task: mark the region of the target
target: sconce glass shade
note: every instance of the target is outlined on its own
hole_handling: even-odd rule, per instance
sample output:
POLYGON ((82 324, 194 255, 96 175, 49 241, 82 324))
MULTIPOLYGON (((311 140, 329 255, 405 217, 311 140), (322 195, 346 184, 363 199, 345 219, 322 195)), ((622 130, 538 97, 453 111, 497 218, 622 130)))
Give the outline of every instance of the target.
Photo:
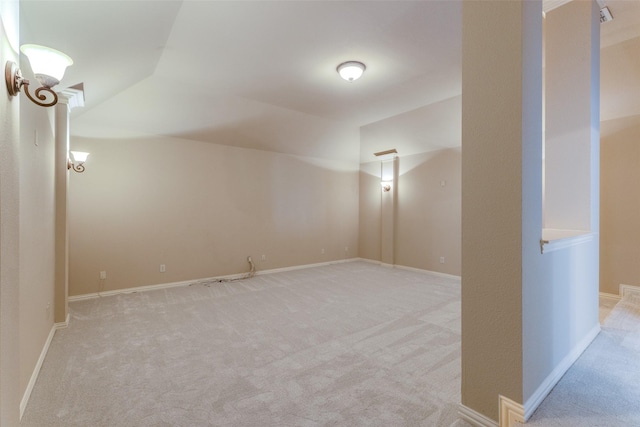
POLYGON ((33 72, 42 85, 49 88, 54 86, 62 80, 67 67, 73 64, 73 60, 65 54, 54 49, 43 46, 32 44, 24 44, 20 49, 29 60, 33 72))
POLYGON ((87 152, 71 151, 71 156, 73 157, 74 163, 82 165, 87 159, 90 153, 87 152))
POLYGON ((337 67, 337 71, 343 79, 347 81, 352 82, 360 78, 363 74, 366 68, 366 67, 363 63, 355 61, 349 61, 341 64, 337 67))

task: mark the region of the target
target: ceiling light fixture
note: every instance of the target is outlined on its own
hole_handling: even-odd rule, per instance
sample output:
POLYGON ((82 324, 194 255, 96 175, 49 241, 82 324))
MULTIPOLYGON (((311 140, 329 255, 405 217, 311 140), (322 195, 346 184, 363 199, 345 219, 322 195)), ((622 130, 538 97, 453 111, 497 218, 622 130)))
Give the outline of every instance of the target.
POLYGON ((30 100, 39 106, 48 107, 55 105, 58 101, 58 96, 51 88, 58 84, 62 78, 67 67, 73 64, 73 60, 65 54, 59 51, 43 46, 31 44, 22 45, 20 49, 29 60, 33 73, 42 86, 36 89, 34 94, 35 98, 29 91, 29 81, 23 77, 20 69, 16 63, 8 60, 5 67, 5 78, 8 91, 11 96, 17 96, 23 86, 25 87, 25 93, 30 100), (48 97, 42 91, 49 92, 50 102, 45 102, 48 97))
POLYGON ((347 81, 352 82, 360 78, 365 71, 366 67, 363 63, 356 61, 349 61, 341 64, 337 67, 337 71, 343 79, 347 81))

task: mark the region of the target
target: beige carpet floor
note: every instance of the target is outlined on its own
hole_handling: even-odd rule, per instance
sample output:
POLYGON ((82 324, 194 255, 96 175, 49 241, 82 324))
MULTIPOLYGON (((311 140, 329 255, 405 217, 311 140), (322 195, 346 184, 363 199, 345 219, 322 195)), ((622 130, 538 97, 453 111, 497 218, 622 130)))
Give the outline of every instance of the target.
POLYGON ((468 426, 456 417, 460 398, 460 280, 419 272, 388 268, 364 262, 352 262, 259 276, 243 281, 191 286, 72 302, 70 327, 56 333, 21 423, 22 427, 67 426, 416 426, 468 426))
POLYGON ((602 325, 602 331, 558 383, 525 425, 535 427, 640 427, 640 293, 629 293, 614 307, 608 313, 602 325))

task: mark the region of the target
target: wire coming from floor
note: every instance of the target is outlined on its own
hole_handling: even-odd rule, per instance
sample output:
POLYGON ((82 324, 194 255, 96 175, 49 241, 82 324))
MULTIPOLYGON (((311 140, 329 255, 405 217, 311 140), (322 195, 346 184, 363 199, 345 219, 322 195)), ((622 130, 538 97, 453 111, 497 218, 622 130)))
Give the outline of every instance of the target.
POLYGON ((250 271, 242 275, 237 277, 227 278, 216 278, 199 280, 192 283, 191 285, 203 285, 208 287, 214 284, 219 283, 223 283, 232 282, 236 281, 249 279, 255 276, 256 270, 251 256, 247 256, 247 261, 250 265, 250 271))

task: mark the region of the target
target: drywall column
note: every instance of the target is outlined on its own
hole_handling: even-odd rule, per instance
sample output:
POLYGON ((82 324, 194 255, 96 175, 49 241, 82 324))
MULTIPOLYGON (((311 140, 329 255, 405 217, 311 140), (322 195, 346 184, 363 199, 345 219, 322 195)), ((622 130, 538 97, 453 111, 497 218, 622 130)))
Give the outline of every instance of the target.
POLYGON ((55 265, 54 322, 60 324, 66 324, 68 312, 68 268, 69 264, 68 247, 67 195, 68 191, 68 171, 67 164, 69 152, 69 136, 70 112, 73 107, 84 106, 84 92, 80 89, 68 88, 58 93, 59 99, 55 113, 55 197, 55 265))
MULTIPOLYGON (((489 420, 498 421, 500 395, 515 403, 516 412, 523 413, 522 289, 523 283, 523 222, 530 196, 523 191, 523 168, 531 159, 541 170, 542 86, 542 2, 494 1, 468 1, 463 4, 462 99, 462 397, 461 415, 476 425, 489 425, 489 420), (537 148, 537 158, 528 159, 531 147, 537 148)), ((542 183, 538 182, 536 191, 541 201, 542 183)), ((542 210, 538 204, 532 208, 542 210)))
MULTIPOLYGON (((0 115, 1 119, 0 132, 0 426, 19 426, 20 383, 19 378, 20 369, 19 354, 19 196, 19 160, 20 122, 20 99, 23 95, 13 98, 9 97, 3 84, 3 91, 0 97, 0 115)), ((0 60, 3 67, 7 60, 19 63, 18 43, 19 37, 19 2, 0 2, 0 60)))
POLYGON ((385 191, 383 187, 381 190, 381 260, 382 264, 395 265, 395 259, 396 220, 397 201, 398 173, 399 158, 395 155, 393 159, 385 160, 381 161, 381 182, 389 184, 389 190, 385 191))
POLYGON ((566 4, 547 13, 545 24, 545 127, 545 228, 567 230, 597 230, 598 220, 591 217, 593 200, 597 202, 598 198, 592 195, 592 180, 592 167, 598 164, 592 160, 598 153, 592 153, 592 147, 599 147, 599 22, 593 18, 598 16, 596 3, 592 1, 579 1, 566 4))
POLYGON ((67 219, 67 202, 68 180, 67 164, 69 145, 69 115, 70 111, 67 98, 59 95, 59 101, 55 108, 55 169, 54 173, 55 185, 55 263, 54 323, 61 323, 66 322, 68 309, 68 242, 67 219))

